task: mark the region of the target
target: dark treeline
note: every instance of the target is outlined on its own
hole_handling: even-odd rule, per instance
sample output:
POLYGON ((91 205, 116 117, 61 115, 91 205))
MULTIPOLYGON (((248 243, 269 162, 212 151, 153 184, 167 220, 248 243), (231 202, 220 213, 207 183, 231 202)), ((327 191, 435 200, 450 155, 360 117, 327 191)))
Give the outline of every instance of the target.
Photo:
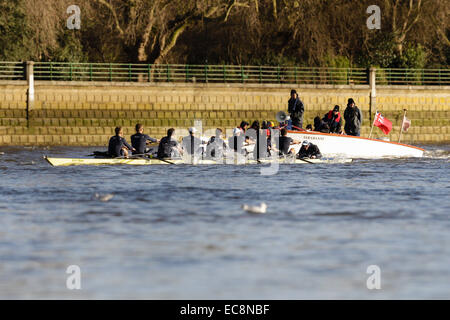
POLYGON ((293 65, 302 66, 360 67, 375 66, 383 67, 448 68, 450 61, 450 0, 213 0, 0 0, 0 61, 26 61, 121 62, 199 64, 293 65), (81 30, 69 30, 65 24, 70 14, 66 10, 73 3, 81 8, 81 30), (381 30, 368 30, 366 22, 370 15, 366 11, 370 5, 378 5, 381 9, 381 30))

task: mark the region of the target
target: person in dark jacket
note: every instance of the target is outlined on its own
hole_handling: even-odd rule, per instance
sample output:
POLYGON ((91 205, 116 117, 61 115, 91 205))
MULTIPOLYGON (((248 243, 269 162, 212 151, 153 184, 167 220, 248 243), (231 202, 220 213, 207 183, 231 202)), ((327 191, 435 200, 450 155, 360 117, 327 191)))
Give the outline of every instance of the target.
POLYGON ((174 128, 170 128, 167 132, 167 136, 162 138, 159 144, 157 156, 161 159, 164 158, 172 158, 176 156, 180 156, 178 155, 183 153, 177 141, 173 138, 175 130, 174 128))
POLYGON ((341 133, 342 119, 341 115, 339 111, 339 106, 335 104, 335 107, 326 114, 324 116, 322 120, 328 124, 330 134, 331 133, 341 133))
POLYGON ((291 97, 288 102, 288 112, 290 115, 291 120, 292 118, 292 125, 294 130, 299 130, 294 127, 301 128, 302 128, 303 122, 304 109, 304 105, 303 103, 298 96, 298 94, 295 89, 291 90, 291 97))
POLYGON ((318 159, 322 157, 322 156, 319 149, 317 145, 311 143, 306 140, 302 141, 302 146, 297 154, 297 158, 300 159, 305 158, 309 158, 313 159, 316 158, 318 159))
POLYGON ((111 137, 109 141, 108 148, 108 154, 112 157, 120 157, 122 156, 127 157, 128 155, 128 150, 135 151, 135 149, 130 145, 128 143, 123 136, 123 131, 121 126, 115 128, 115 136, 111 137))
POLYGON ((329 127, 327 123, 322 120, 319 116, 316 116, 314 119, 314 131, 325 133, 329 133, 329 127))
POLYGON ((143 133, 143 125, 138 123, 135 127, 136 133, 137 134, 132 135, 131 138, 131 146, 137 150, 132 153, 135 154, 143 154, 146 152, 146 148, 147 142, 155 143, 159 141, 158 140, 147 135, 143 133))
POLYGON ((360 136, 360 129, 363 121, 362 114, 360 110, 355 104, 354 100, 351 97, 348 101, 347 107, 344 113, 345 125, 344 129, 347 135, 358 136, 360 136))

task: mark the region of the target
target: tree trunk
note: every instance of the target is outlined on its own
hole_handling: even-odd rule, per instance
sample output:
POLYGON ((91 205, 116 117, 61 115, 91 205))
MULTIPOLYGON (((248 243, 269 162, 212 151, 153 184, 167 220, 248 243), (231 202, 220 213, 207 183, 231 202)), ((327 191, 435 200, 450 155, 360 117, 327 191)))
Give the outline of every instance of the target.
POLYGON ((159 55, 155 60, 154 64, 160 64, 173 47, 175 46, 177 41, 179 37, 185 30, 188 26, 189 24, 189 20, 185 20, 184 22, 173 31, 170 37, 169 43, 165 46, 165 40, 159 55))

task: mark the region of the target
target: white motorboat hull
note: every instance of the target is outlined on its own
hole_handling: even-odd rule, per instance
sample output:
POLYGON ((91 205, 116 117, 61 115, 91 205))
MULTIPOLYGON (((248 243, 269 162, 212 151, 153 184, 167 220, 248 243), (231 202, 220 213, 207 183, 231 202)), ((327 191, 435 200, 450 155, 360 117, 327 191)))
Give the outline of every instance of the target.
MULTIPOLYGON (((424 149, 404 144, 394 142, 344 135, 323 133, 311 131, 289 131, 287 134, 295 140, 302 141, 306 140, 317 145, 324 156, 329 156, 351 158, 381 158, 412 157, 423 157, 424 149)), ((293 145, 297 153, 301 145, 293 145)))

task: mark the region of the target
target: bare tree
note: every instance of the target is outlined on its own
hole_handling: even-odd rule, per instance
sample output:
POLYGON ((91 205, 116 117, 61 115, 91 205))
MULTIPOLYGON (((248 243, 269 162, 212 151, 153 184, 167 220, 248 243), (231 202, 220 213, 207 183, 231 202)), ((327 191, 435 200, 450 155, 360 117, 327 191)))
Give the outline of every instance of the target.
POLYGON ((151 62, 158 63, 165 61, 169 52, 174 48, 179 38, 187 28, 204 18, 218 17, 222 15, 226 7, 226 1, 209 1, 205 0, 197 1, 173 0, 134 0, 130 1, 110 0, 96 0, 99 8, 107 11, 106 15, 114 27, 118 37, 122 39, 126 45, 135 49, 135 56, 139 62, 144 62, 150 60, 151 62))

